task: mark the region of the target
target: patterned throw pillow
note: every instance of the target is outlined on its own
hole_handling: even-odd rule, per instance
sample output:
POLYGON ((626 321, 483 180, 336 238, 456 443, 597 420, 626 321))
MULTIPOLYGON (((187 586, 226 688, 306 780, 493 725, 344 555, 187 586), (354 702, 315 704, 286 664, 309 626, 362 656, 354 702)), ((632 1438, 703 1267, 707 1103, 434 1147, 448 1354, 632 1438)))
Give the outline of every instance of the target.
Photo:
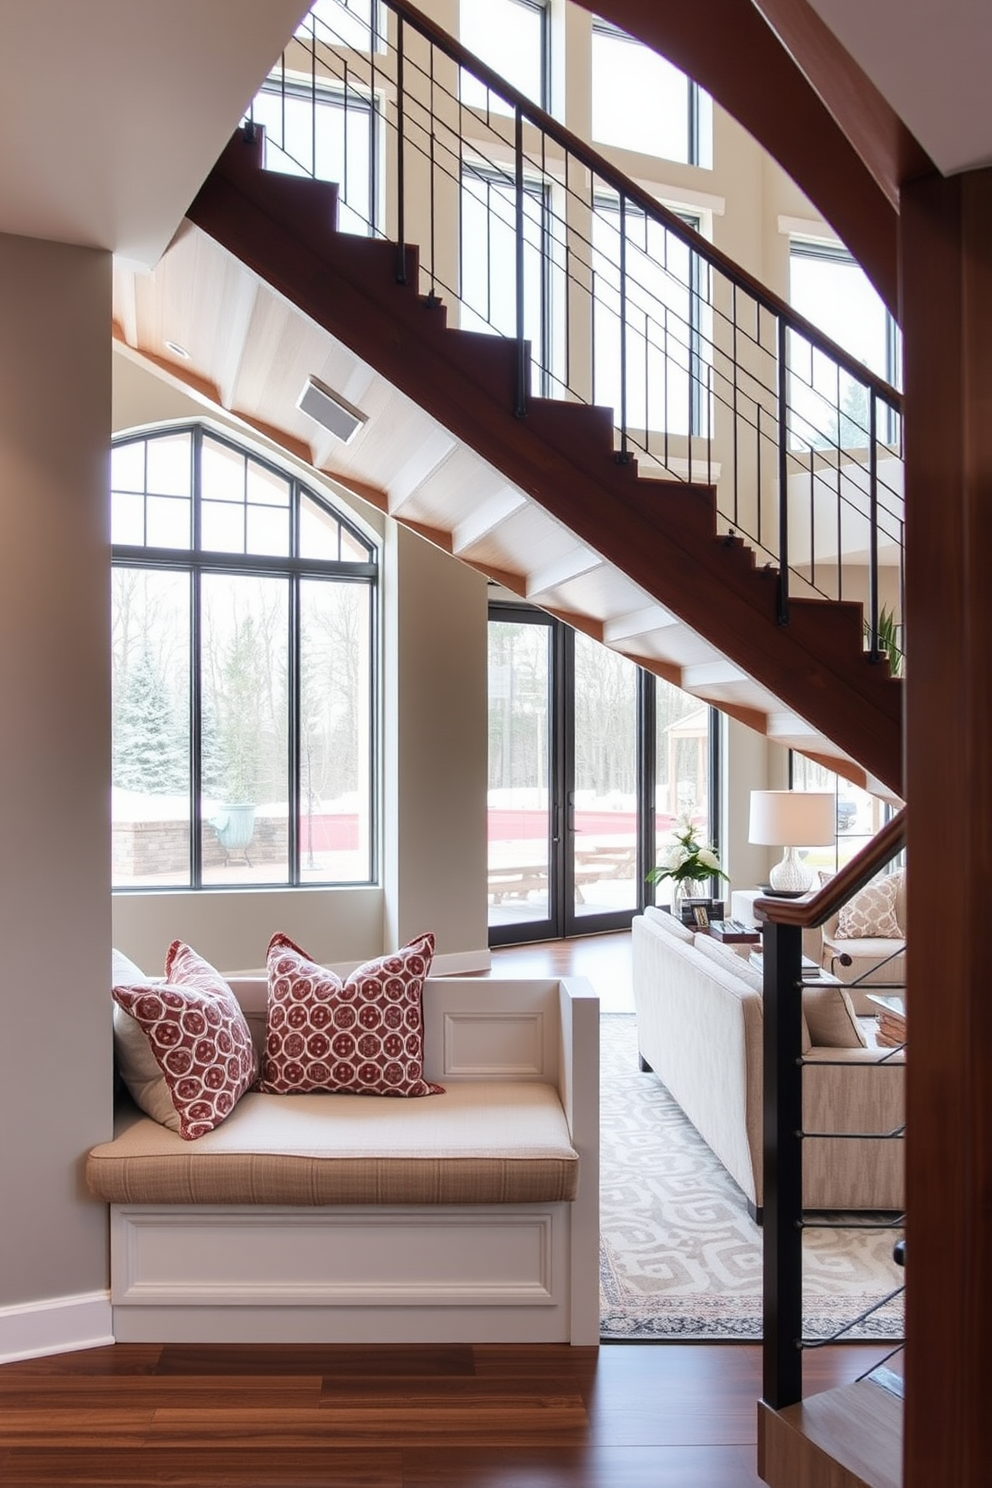
POLYGON ((269 945, 266 1043, 261 1090, 270 1093, 299 1093, 313 1091, 395 1096, 421 1096, 443 1092, 443 1087, 423 1080, 423 985, 434 951, 434 936, 428 932, 393 954, 362 964, 343 981, 333 972, 316 964, 284 934, 275 935, 269 945))
POLYGON ((140 1028, 167 1089, 171 1111, 166 1107, 160 1086, 141 1078, 132 1080, 126 1067, 122 1072, 135 1100, 145 1111, 189 1141, 204 1135, 222 1122, 257 1077, 257 1062, 249 1028, 236 998, 218 972, 186 944, 176 941, 168 948, 164 981, 113 986, 114 1003, 140 1028))
POLYGON ((848 940, 871 938, 904 939, 895 912, 895 905, 901 877, 898 872, 873 881, 841 908, 834 938, 848 940))

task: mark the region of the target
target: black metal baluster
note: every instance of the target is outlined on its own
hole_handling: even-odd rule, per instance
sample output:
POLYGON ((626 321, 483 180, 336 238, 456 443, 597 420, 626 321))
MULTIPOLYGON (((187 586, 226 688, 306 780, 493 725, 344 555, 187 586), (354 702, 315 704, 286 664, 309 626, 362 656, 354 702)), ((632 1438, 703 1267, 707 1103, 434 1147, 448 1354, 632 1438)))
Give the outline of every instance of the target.
POLYGON ((436 293, 436 215, 435 182, 436 167, 435 152, 436 131, 435 122, 435 48, 432 43, 430 50, 429 75, 430 127, 428 145, 429 193, 429 261, 430 288, 427 298, 427 305, 434 306, 440 303, 436 293))
POLYGON ((519 418, 526 416, 528 399, 528 382, 527 351, 525 337, 524 233, 523 117, 518 103, 515 108, 515 134, 516 254, 516 381, 515 416, 519 418))
POLYGON ((787 624, 789 619, 789 574, 788 559, 789 549, 788 526, 788 406, 787 327, 783 316, 778 316, 778 458, 779 500, 777 619, 779 624, 787 624))
POLYGON ((378 0, 370 0, 370 31, 369 35, 370 47, 369 57, 370 71, 370 200, 369 217, 370 236, 375 237, 378 232, 379 213, 378 208, 378 159, 379 137, 379 111, 376 105, 376 55, 378 43, 377 19, 378 15, 378 0))
POLYGON ((397 245, 396 278, 398 283, 407 284, 405 231, 405 189, 404 146, 405 124, 404 67, 404 36, 405 24, 403 15, 397 13, 397 223, 397 245))
POLYGON ((620 448, 617 458, 620 463, 627 463, 630 459, 627 442, 627 335, 627 300, 626 255, 627 232, 626 227, 626 196, 621 192, 619 200, 620 238, 619 268, 620 290, 620 448))
POLYGON ((317 178, 317 96, 316 73, 316 49, 317 45, 316 26, 316 17, 309 16, 311 23, 311 170, 312 177, 317 178))
POLYGON ((869 492, 870 508, 869 531, 869 597, 870 659, 874 664, 880 660, 879 631, 878 552, 878 473, 877 450, 877 394, 869 387, 869 492))
POLYGON ((739 518, 740 482, 739 451, 739 396, 738 323, 737 300, 738 286, 731 285, 731 320, 733 356, 732 361, 733 374, 732 387, 732 450, 733 470, 732 519, 733 527, 737 527, 739 518))

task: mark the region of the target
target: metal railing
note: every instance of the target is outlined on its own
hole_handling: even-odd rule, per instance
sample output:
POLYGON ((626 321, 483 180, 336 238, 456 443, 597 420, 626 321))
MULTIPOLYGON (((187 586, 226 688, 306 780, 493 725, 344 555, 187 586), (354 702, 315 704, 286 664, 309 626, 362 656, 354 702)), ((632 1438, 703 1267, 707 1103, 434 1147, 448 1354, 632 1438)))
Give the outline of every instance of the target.
MULTIPOLYGON (((820 892, 803 901, 756 900, 754 908, 763 932, 763 1064, 764 1292, 763 1399, 776 1410, 802 1400, 802 1351, 844 1340, 856 1327, 900 1297, 905 1289, 901 1284, 827 1337, 805 1337, 803 1323, 803 1236, 806 1229, 853 1228, 902 1231, 903 1216, 835 1220, 803 1213, 803 1143, 808 1140, 903 1142, 904 1127, 882 1132, 811 1132, 803 1127, 803 1075, 807 1062, 802 1053, 802 929, 819 926, 901 852, 905 844, 905 807, 820 892)), ((898 1044, 871 1062, 843 1064, 846 1069, 870 1072, 883 1063, 902 1061, 904 1046, 898 1044)), ((816 1058, 817 1068, 832 1062, 816 1058)))
POLYGON ((617 460, 637 459, 639 475, 715 486, 719 531, 740 535, 778 575, 778 617, 784 625, 794 596, 860 600, 865 606, 865 645, 872 659, 902 663, 891 622, 902 613, 903 565, 902 401, 900 394, 728 259, 679 214, 666 208, 403 0, 320 0, 287 47, 251 114, 266 130, 267 164, 338 181, 342 228, 396 241, 398 278, 406 276, 406 244, 419 244, 419 291, 431 301, 444 298, 452 324, 514 338, 518 351, 514 412, 523 418, 534 395, 612 406, 617 460))

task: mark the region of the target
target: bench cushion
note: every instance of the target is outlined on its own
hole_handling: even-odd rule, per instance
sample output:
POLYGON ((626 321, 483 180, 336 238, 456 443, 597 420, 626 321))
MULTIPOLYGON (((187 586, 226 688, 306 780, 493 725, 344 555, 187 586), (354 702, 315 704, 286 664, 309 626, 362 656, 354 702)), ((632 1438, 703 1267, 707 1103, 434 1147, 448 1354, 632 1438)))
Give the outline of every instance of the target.
POLYGON ((397 1101, 384 1097, 323 1094, 282 1096, 248 1092, 222 1125, 191 1144, 137 1112, 129 1112, 116 1139, 93 1148, 87 1159, 86 1181, 93 1196, 111 1203, 325 1205, 484 1204, 568 1201, 577 1193, 578 1161, 556 1089, 540 1082, 465 1082, 428 1101, 397 1101))

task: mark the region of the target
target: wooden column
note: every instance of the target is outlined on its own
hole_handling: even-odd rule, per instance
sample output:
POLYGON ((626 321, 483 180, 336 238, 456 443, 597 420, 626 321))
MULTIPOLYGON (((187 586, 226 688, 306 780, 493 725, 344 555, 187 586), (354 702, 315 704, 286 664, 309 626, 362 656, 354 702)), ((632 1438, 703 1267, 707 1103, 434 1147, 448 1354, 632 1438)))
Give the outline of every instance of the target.
POLYGON ((989 927, 992 880, 992 316, 992 170, 945 179, 933 173, 904 187, 901 208, 902 320, 906 344, 907 514, 907 739, 909 979, 907 1332, 905 1488, 976 1488, 987 1483, 992 1447, 987 1355, 992 1321, 992 980, 989 927))

